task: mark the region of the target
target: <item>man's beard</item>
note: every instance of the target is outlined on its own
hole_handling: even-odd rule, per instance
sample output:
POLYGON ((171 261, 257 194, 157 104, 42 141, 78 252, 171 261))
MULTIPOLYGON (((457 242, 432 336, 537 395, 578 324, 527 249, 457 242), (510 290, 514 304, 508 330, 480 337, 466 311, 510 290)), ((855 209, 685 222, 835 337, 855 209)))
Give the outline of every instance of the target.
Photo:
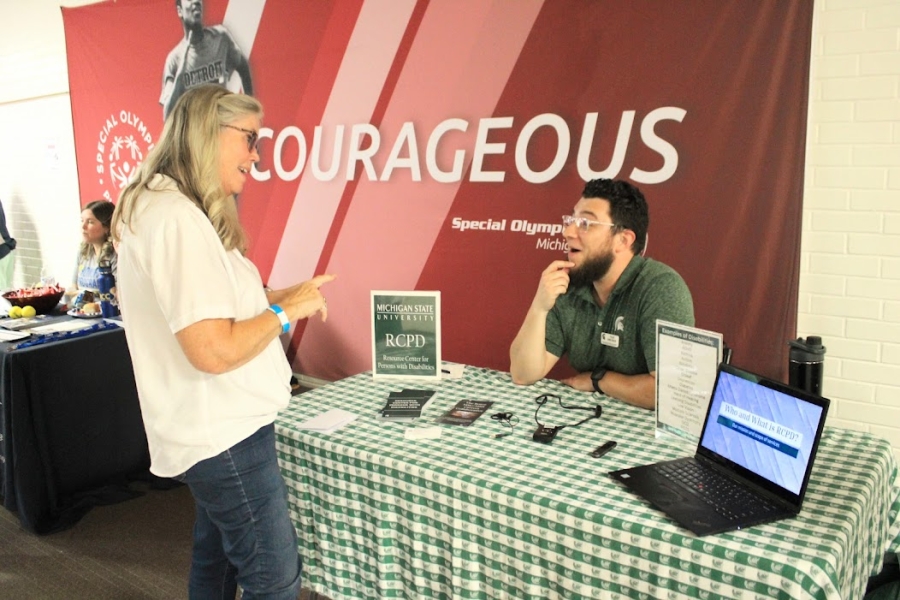
POLYGON ((610 250, 605 253, 588 259, 581 265, 570 270, 569 274, 570 286, 574 286, 578 287, 591 285, 605 276, 608 272, 614 260, 614 255, 610 250))

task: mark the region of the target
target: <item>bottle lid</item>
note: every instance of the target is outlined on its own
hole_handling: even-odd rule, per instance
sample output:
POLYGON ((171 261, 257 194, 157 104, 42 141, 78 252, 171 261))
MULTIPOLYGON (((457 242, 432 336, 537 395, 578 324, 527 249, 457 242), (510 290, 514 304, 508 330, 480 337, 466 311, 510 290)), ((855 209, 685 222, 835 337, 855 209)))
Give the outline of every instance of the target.
POLYGON ((819 362, 823 360, 826 350, 822 343, 822 338, 819 336, 808 336, 805 340, 801 337, 796 340, 789 341, 790 351, 790 359, 794 361, 803 362, 819 362))

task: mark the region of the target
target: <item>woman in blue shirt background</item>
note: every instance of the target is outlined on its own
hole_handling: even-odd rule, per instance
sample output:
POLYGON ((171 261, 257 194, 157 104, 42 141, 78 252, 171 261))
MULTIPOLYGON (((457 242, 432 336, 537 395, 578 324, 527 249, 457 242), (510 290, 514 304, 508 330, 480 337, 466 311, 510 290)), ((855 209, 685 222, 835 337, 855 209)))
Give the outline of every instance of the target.
POLYGON ((69 295, 75 296, 82 290, 98 291, 99 268, 101 264, 108 262, 111 266, 114 277, 117 273, 117 255, 110 237, 110 226, 115 204, 106 200, 95 200, 87 204, 82 211, 81 216, 83 240, 80 246, 74 287, 69 290, 69 295))

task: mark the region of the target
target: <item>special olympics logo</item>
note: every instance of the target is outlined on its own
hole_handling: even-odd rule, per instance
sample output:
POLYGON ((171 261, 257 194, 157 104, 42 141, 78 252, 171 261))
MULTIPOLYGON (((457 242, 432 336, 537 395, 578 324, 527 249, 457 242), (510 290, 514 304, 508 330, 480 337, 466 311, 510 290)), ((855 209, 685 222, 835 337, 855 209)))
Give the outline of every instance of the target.
POLYGON ((98 176, 98 182, 102 189, 102 194, 105 199, 115 201, 149 151, 153 148, 154 143, 146 125, 141 118, 129 111, 123 109, 117 113, 110 114, 99 133, 96 157, 96 169, 98 176))

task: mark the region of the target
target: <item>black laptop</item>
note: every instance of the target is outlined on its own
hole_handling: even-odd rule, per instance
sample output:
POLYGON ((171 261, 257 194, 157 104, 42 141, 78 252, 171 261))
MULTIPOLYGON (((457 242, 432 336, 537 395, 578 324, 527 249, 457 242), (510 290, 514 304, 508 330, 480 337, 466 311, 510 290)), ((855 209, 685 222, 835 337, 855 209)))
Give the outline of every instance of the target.
POLYGON ((722 363, 719 369, 695 456, 610 472, 610 476, 621 482, 685 528, 700 536, 735 530, 794 516, 800 511, 829 406, 829 400, 722 363))

